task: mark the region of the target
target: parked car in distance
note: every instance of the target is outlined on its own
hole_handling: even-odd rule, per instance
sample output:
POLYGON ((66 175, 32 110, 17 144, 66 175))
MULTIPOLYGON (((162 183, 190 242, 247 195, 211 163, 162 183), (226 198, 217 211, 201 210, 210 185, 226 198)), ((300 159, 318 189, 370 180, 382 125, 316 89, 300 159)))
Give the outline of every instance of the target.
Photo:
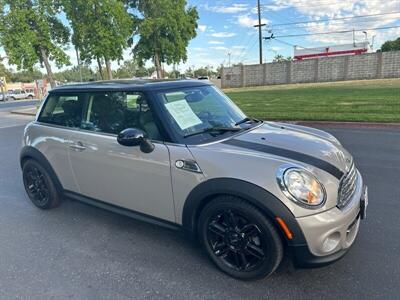
POLYGON ((126 215, 176 229, 183 229, 198 239, 211 259, 220 269, 233 277, 246 280, 262 278, 273 273, 279 265, 285 252, 291 256, 297 266, 318 266, 336 261, 346 253, 356 238, 361 220, 365 218, 368 201, 367 189, 351 155, 334 136, 324 131, 290 124, 262 121, 248 117, 224 94, 208 81, 189 80, 161 81, 111 81, 61 86, 50 91, 35 120, 26 126, 20 158, 25 189, 33 204, 42 209, 48 209, 58 206, 64 198, 70 198, 126 215))
POLYGON ((13 100, 30 99, 34 99, 35 96, 33 91, 32 90, 28 91, 26 90, 17 89, 13 90, 9 90, 7 93, 7 100, 13 100))
POLYGON ((209 76, 200 76, 199 75, 198 80, 209 80, 209 76))

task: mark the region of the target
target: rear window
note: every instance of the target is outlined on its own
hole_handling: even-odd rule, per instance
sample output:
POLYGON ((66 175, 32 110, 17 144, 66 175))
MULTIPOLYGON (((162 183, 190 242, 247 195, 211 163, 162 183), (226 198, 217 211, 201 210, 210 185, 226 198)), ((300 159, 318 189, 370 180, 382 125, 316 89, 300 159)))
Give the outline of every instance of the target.
POLYGON ((50 95, 46 102, 46 103, 39 116, 38 121, 40 122, 57 125, 76 128, 80 127, 82 121, 83 103, 83 99, 77 95, 50 95))

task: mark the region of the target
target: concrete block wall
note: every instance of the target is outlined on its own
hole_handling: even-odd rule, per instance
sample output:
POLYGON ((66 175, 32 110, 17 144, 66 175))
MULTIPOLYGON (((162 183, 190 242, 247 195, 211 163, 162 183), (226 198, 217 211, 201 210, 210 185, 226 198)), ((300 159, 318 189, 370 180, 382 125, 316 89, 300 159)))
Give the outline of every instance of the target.
POLYGON ((318 68, 318 81, 323 82, 336 81, 345 80, 345 68, 346 59, 347 58, 344 56, 339 57, 323 58, 319 59, 318 68))
POLYGON ((305 60, 295 61, 291 62, 291 72, 290 81, 293 83, 302 83, 313 82, 317 81, 316 74, 316 69, 318 61, 318 59, 314 59, 310 60, 305 60))
POLYGON ((288 63, 270 63, 268 64, 264 64, 265 72, 264 79, 265 77, 265 85, 283 84, 287 83, 288 73, 289 69, 288 68, 288 63))
POLYGON ((392 51, 394 52, 383 52, 382 55, 382 77, 385 78, 396 78, 400 77, 400 57, 399 53, 400 51, 395 51, 397 52, 392 51))
POLYGON ((260 74, 263 74, 264 65, 256 64, 258 65, 248 65, 244 66, 245 81, 244 84, 246 86, 257 86, 264 85, 264 76, 260 76, 260 74))
POLYGON ((221 84, 223 88, 281 84, 315 82, 324 82, 346 80, 386 78, 393 78, 400 77, 400 51, 392 51, 394 52, 373 53, 351 56, 329 57, 298 61, 270 63, 261 65, 239 65, 229 68, 222 68, 221 84))
POLYGON ((369 79, 378 78, 377 74, 378 72, 378 53, 371 53, 369 54, 360 55, 352 56, 348 56, 348 67, 346 79, 348 80, 365 79, 369 79))

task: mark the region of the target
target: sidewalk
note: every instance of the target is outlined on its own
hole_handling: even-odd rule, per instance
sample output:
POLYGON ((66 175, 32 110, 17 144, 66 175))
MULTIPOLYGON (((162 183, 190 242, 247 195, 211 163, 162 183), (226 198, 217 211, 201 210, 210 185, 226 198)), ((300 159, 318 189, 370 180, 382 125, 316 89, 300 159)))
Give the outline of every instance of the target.
POLYGON ((22 115, 35 116, 37 111, 36 105, 35 107, 21 108, 10 111, 12 112, 10 113, 14 114, 22 115))

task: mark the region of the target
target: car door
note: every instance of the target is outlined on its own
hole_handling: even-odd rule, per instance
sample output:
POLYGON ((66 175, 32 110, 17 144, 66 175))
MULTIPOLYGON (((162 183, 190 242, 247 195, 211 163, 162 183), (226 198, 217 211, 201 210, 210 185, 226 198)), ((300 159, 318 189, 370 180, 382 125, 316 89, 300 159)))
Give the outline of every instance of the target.
POLYGON ((70 137, 73 131, 79 129, 81 118, 82 120, 82 105, 83 99, 77 94, 50 94, 45 101, 37 120, 29 128, 29 134, 30 140, 26 140, 26 144, 36 148, 46 157, 56 174, 64 189, 75 191, 79 190, 73 176, 69 161, 69 153, 70 137))
POLYGON ((81 131, 73 133, 69 153, 71 167, 79 187, 79 193, 84 196, 131 210, 169 221, 175 222, 174 208, 171 182, 169 152, 163 142, 156 126, 152 120, 152 114, 144 100, 144 95, 138 93, 98 92, 87 94, 86 114, 82 123, 81 131), (150 153, 143 153, 139 147, 128 147, 120 145, 117 141, 117 135, 121 130, 134 127, 147 131, 150 137, 154 139, 154 150, 150 153))
POLYGON ((14 95, 15 99, 19 100, 22 99, 23 99, 23 95, 21 91, 22 90, 15 90, 14 95))

